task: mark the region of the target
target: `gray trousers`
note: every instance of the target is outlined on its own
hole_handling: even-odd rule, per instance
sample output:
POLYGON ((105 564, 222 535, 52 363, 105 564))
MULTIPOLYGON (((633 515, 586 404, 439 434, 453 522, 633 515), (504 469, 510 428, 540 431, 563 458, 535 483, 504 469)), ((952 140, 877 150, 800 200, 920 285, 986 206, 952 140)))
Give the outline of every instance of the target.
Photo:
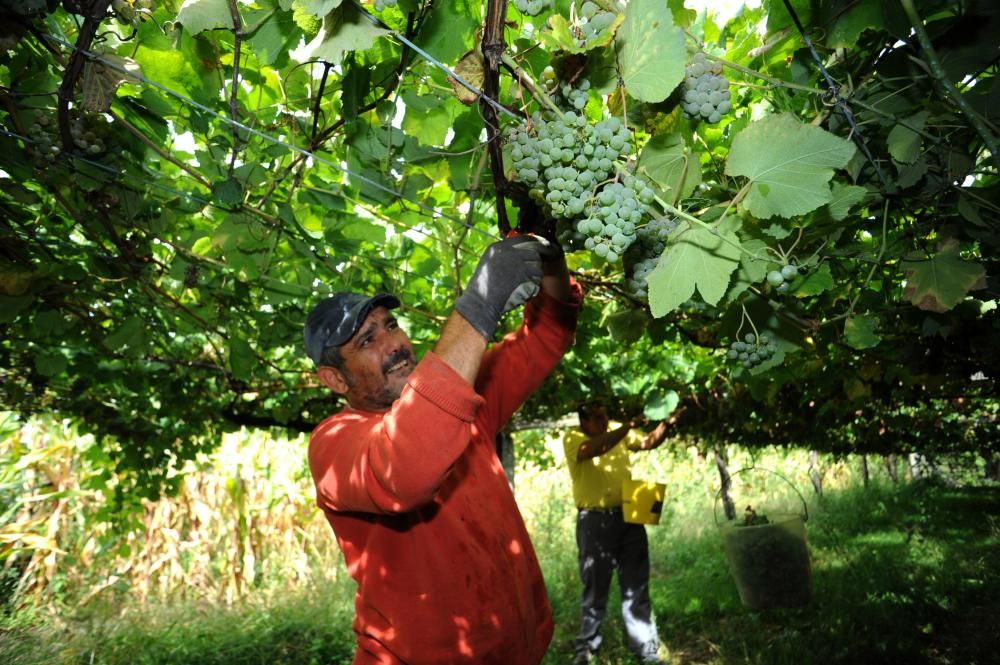
POLYGON ((583 510, 578 511, 576 534, 579 556, 579 570, 583 588, 581 624, 575 647, 576 654, 596 652, 602 641, 600 631, 606 608, 613 573, 617 571, 622 607, 622 614, 628 647, 639 656, 658 643, 657 629, 654 622, 649 594, 649 557, 647 536, 643 524, 625 523, 621 509, 583 510))

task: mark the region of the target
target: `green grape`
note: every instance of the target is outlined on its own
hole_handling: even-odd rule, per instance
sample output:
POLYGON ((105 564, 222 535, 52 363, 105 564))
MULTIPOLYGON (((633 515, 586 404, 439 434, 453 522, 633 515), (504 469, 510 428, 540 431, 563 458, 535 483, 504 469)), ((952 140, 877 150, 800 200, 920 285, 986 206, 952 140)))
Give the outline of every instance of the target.
POLYGON ((690 63, 686 68, 681 105, 686 115, 694 120, 703 120, 713 124, 719 122, 724 114, 728 113, 731 109, 729 82, 722 73, 722 65, 717 61, 708 62, 703 53, 699 52, 694 54, 690 63))
POLYGON ((735 362, 746 369, 751 369, 772 358, 778 349, 767 334, 756 335, 752 333, 747 333, 742 340, 737 339, 732 342, 726 353, 726 358, 735 362))
POLYGON ((546 9, 551 7, 551 0, 517 0, 516 5, 519 11, 523 14, 530 16, 536 16, 546 9))
POLYGON ((784 284, 784 277, 780 271, 774 270, 767 273, 766 278, 767 282, 771 285, 775 287, 779 287, 784 284))
POLYGON ((798 275, 798 268, 794 265, 789 264, 782 267, 780 271, 784 279, 788 280, 798 275))
MULTIPOLYGON (((561 114, 535 112, 528 123, 510 128, 506 132, 510 159, 516 178, 528 187, 529 195, 551 219, 576 220, 566 227, 567 237, 582 238, 584 247, 609 262, 623 257, 636 240, 638 230, 649 217, 648 204, 655 199, 655 192, 644 179, 629 175, 616 182, 612 181, 618 159, 628 156, 631 149, 631 132, 618 118, 609 118, 590 125, 585 115, 574 110, 588 102, 589 81, 583 80, 571 85, 554 85, 553 100, 567 111, 561 114)), ((555 72, 546 68, 542 79, 555 81, 555 72)), ((658 229, 663 225, 659 222, 651 227, 658 229)))

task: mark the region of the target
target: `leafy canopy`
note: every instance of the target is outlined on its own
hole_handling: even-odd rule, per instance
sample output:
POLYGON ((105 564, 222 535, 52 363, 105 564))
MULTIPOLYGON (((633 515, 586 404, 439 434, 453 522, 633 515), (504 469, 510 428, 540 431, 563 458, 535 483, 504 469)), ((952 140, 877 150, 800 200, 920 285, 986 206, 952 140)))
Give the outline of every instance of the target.
POLYGON ((769 0, 724 19, 676 1, 597 2, 609 15, 599 30, 585 22, 584 2, 558 0, 536 17, 524 16, 510 3, 401 1, 372 17, 372 4, 337 0, 80 0, 0 4, 0 387, 4 407, 20 414, 55 411, 101 436, 109 461, 151 492, 171 468, 212 445, 220 431, 242 426, 308 429, 336 407, 301 351, 301 327, 312 302, 337 290, 390 291, 403 297, 403 320, 420 351, 427 349, 484 247, 499 237, 498 220, 519 218, 560 239, 588 299, 574 351, 519 418, 560 417, 590 395, 614 394, 625 411, 661 417, 683 406, 679 427, 708 440, 799 443, 832 450, 976 449, 996 428, 998 191, 996 43, 1000 43, 1000 12, 994 2, 835 0, 790 3, 805 31, 800 33, 784 2, 769 0), (627 127, 630 144, 610 176, 643 175, 655 192, 649 219, 668 220, 672 229, 654 255, 643 293, 628 286, 637 271, 633 255, 609 261, 580 246, 575 220, 548 220, 517 179, 503 132, 552 105, 542 81, 550 70, 559 86, 591 81, 580 112, 591 124, 615 116, 627 127), (686 67, 696 52, 728 77, 732 108, 715 124, 685 115, 686 67), (726 357, 732 343, 752 334, 773 339, 775 354, 751 368, 726 357), (450 78, 450 69, 496 97, 490 104, 450 78), (502 22, 487 22, 488 9, 507 6, 502 22))

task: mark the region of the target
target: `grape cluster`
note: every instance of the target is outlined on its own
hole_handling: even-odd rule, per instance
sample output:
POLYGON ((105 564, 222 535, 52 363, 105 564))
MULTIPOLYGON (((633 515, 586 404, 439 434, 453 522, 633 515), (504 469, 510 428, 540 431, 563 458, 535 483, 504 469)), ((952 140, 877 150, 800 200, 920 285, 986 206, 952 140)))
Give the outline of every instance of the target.
POLYGON ((636 241, 636 227, 649 215, 647 204, 653 202, 654 192, 645 181, 635 176, 628 175, 620 182, 612 182, 601 189, 586 210, 586 217, 577 223, 577 230, 586 235, 585 246, 600 257, 612 262, 617 260, 636 241))
POLYGON ((523 126, 513 129, 507 136, 512 143, 511 158, 518 179, 528 185, 530 194, 555 219, 573 219, 584 213, 593 194, 612 175, 615 160, 629 151, 629 132, 617 118, 612 118, 590 125, 584 115, 569 111, 561 117, 549 117, 536 113, 532 117, 533 133, 523 126))
POLYGON ((396 7, 398 0, 375 0, 374 5, 374 9, 379 12, 380 12, 389 7, 396 7))
POLYGON ((777 347, 767 334, 762 334, 758 336, 753 333, 747 333, 742 340, 737 340, 732 343, 727 353, 727 358, 741 363, 744 368, 751 369, 771 358, 777 351, 777 347))
POLYGON ((692 61, 686 68, 682 106, 686 115, 693 119, 701 119, 711 123, 719 122, 722 116, 731 110, 729 82, 722 73, 722 65, 717 62, 708 62, 703 53, 699 52, 692 57, 692 61))
POLYGON ((71 120, 70 133, 77 148, 84 153, 90 156, 97 156, 106 152, 107 146, 103 137, 106 133, 106 129, 102 127, 103 121, 99 124, 95 117, 85 113, 85 115, 78 115, 71 120))
POLYGON ((551 0, 516 0, 516 4, 517 8, 522 14, 530 16, 536 16, 546 9, 550 8, 552 4, 551 0))
POLYGON ((42 167, 52 164, 61 153, 61 147, 59 143, 58 130, 52 117, 40 109, 35 109, 34 114, 34 121, 27 129, 28 138, 34 143, 30 146, 34 153, 35 166, 42 167))
POLYGON ((612 25, 616 17, 615 13, 601 8, 594 2, 588 0, 579 5, 578 19, 574 26, 575 32, 580 41, 580 46, 598 37, 612 25))
POLYGON ((627 278, 625 284, 626 288, 630 294, 637 298, 647 297, 648 291, 648 276, 655 268, 661 255, 665 249, 668 236, 673 232, 677 225, 676 220, 666 217, 651 220, 648 224, 637 229, 636 241, 629 249, 625 257, 626 272, 627 278))
MULTIPOLYGON (((35 165, 42 168, 51 165, 62 152, 58 128, 50 115, 39 109, 34 112, 34 121, 27 130, 28 137, 33 143, 35 165)), ((103 154, 107 149, 103 137, 103 133, 90 114, 78 114, 71 119, 70 131, 74 144, 85 156, 96 156, 103 154)))
POLYGON ((589 100, 589 94, 590 84, 589 80, 583 79, 574 85, 564 84, 557 89, 561 97, 569 107, 578 111, 582 111, 589 100))
POLYGON ((799 268, 793 264, 786 264, 779 270, 774 270, 767 273, 766 277, 766 281, 780 293, 784 293, 788 291, 789 287, 789 281, 798 275, 799 268))

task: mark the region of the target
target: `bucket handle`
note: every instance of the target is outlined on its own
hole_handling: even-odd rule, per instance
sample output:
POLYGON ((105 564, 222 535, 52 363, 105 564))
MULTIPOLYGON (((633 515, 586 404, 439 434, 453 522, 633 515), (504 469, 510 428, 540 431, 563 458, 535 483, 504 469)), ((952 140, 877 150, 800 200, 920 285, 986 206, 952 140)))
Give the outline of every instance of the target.
MULTIPOLYGON (((751 466, 743 468, 731 473, 730 476, 734 476, 747 471, 763 471, 777 476, 791 487, 802 503, 803 507, 803 521, 808 521, 808 510, 806 502, 803 496, 794 484, 784 475, 774 470, 762 467, 751 466)), ((718 527, 722 525, 718 519, 718 505, 723 489, 721 486, 716 495, 713 504, 713 516, 718 527)))

